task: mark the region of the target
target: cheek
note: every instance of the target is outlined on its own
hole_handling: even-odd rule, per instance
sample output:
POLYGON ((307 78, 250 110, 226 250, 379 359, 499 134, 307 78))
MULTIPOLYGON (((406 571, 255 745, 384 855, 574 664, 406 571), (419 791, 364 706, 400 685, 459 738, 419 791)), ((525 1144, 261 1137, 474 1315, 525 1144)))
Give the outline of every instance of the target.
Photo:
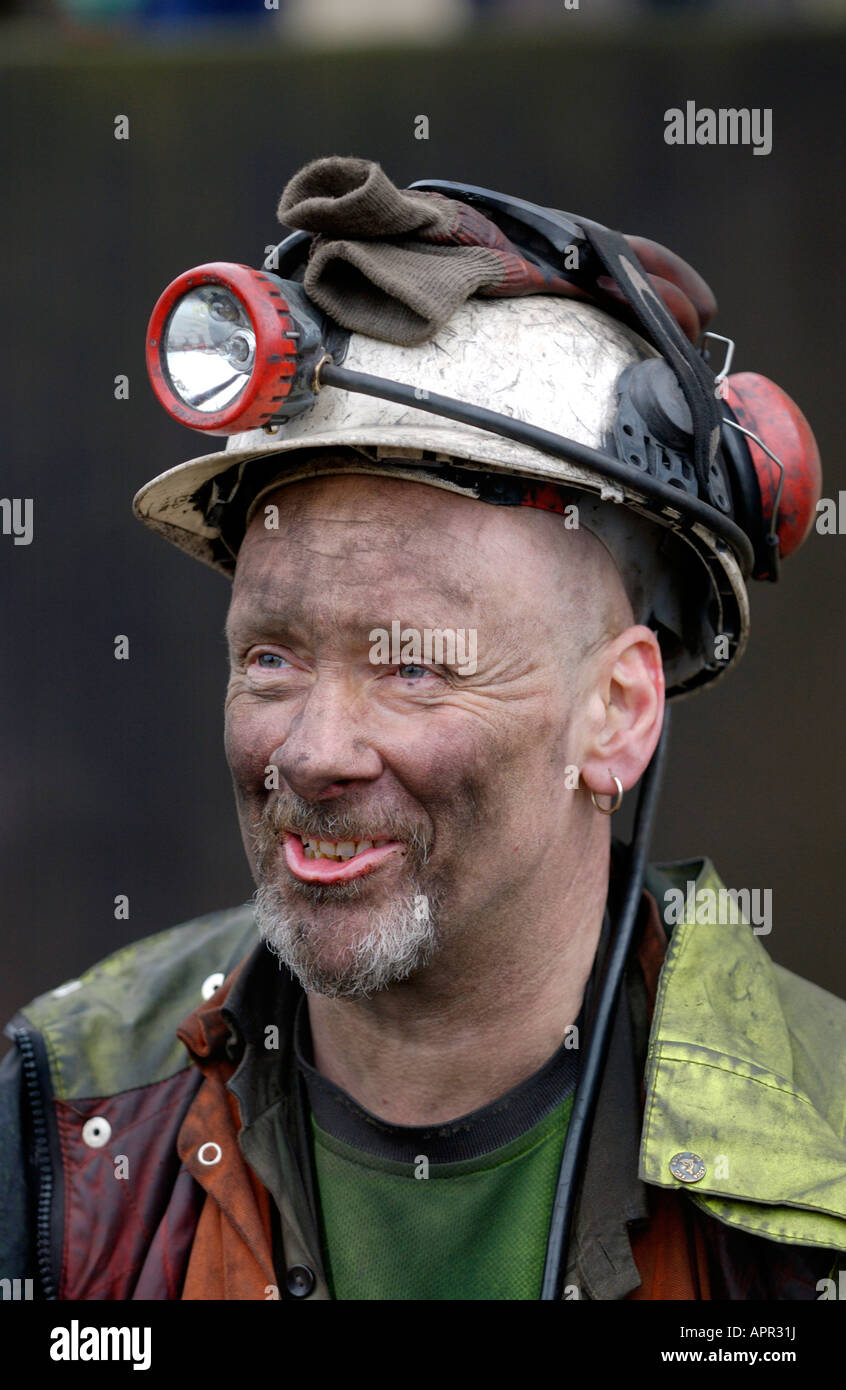
POLYGON ((234 782, 241 793, 246 794, 264 789, 265 769, 275 748, 279 746, 278 720, 272 721, 270 706, 254 704, 236 697, 226 708, 224 728, 224 744, 226 756, 234 782))
POLYGON ((529 721, 523 721, 492 747, 482 751, 477 777, 478 783, 479 820, 495 826, 499 834, 511 837, 514 847, 539 843, 548 835, 550 824, 558 824, 572 806, 572 768, 575 762, 572 733, 565 718, 537 714, 529 721))
POLYGON ((409 749, 392 765, 409 791, 425 805, 436 821, 440 818, 455 821, 461 839, 472 835, 478 844, 487 832, 501 833, 502 826, 510 820, 524 793, 524 779, 527 772, 523 732, 516 727, 507 733, 457 721, 429 735, 413 753, 409 749))

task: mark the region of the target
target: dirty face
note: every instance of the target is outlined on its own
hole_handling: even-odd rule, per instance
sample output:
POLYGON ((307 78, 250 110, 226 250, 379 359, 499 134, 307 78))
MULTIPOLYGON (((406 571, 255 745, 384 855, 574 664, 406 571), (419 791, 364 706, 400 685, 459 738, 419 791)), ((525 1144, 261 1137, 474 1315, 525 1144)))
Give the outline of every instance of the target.
POLYGON ((264 499, 240 549, 227 625, 231 671, 226 698, 225 739, 245 845, 257 881, 260 930, 308 988, 332 995, 363 995, 430 968, 450 955, 466 961, 483 952, 492 925, 531 913, 539 895, 554 891, 561 844, 571 829, 575 797, 565 771, 580 764, 580 701, 607 613, 608 554, 591 535, 564 530, 559 517, 529 509, 496 507, 408 480, 347 475, 290 484, 264 499))

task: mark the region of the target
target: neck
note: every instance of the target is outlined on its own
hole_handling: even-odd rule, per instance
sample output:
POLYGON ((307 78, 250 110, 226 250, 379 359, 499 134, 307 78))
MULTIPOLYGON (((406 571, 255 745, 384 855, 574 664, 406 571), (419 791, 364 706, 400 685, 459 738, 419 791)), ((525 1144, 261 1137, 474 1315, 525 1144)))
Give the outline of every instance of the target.
POLYGON ((492 1102, 540 1068, 560 1046, 579 1014, 601 931, 608 887, 608 841, 602 852, 581 863, 569 882, 560 880, 523 901, 502 905, 500 912, 447 929, 443 949, 421 974, 364 1000, 336 1000, 313 994, 308 999, 315 1067, 365 1108, 391 1124, 423 1125, 447 1122, 492 1102))

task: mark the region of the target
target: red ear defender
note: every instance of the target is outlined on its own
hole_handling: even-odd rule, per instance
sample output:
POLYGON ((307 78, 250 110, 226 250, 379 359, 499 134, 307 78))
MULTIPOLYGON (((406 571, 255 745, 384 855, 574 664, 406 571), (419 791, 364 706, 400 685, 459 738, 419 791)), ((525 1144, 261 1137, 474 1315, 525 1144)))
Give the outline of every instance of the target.
MULTIPOLYGON (((743 430, 757 437, 783 465, 784 475, 781 481, 779 467, 749 434, 744 435, 760 489, 764 528, 769 533, 777 502, 775 534, 779 557, 786 558, 799 548, 812 526, 822 486, 821 462, 815 438, 807 421, 793 400, 773 382, 755 373, 747 372, 728 376, 723 383, 722 398, 743 430)), ((755 579, 768 577, 767 570, 756 556, 755 579)))

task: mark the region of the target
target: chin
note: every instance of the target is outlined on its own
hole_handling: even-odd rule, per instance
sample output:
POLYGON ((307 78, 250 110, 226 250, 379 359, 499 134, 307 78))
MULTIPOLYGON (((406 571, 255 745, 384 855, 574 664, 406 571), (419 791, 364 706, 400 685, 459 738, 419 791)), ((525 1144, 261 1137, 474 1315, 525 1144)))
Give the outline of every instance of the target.
POLYGON ((328 885, 300 884, 292 891, 262 880, 255 895, 256 919, 261 937, 307 991, 337 998, 366 998, 419 973, 430 962, 439 944, 433 897, 417 892, 395 895, 376 903, 363 901, 363 879, 328 885))

